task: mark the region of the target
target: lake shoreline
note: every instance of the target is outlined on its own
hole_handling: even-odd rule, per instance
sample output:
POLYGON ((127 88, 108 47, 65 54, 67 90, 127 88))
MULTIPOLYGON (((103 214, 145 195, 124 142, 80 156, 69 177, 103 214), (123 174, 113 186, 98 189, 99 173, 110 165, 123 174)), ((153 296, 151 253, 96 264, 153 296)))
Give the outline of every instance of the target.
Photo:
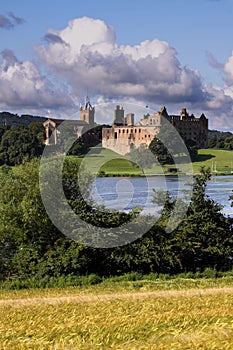
MULTIPOLYGON (((185 173, 179 172, 181 173, 173 173, 155 174, 157 173, 149 174, 138 174, 120 173, 110 174, 98 175, 98 173, 96 177, 101 178, 121 177, 127 178, 126 177, 132 178, 131 177, 135 178, 136 177, 141 178, 145 177, 162 176, 168 177, 173 176, 173 177, 186 176, 196 176, 202 174, 200 173, 185 173)), ((211 177, 229 176, 233 176, 233 172, 232 174, 224 173, 215 174, 211 173, 211 177)))

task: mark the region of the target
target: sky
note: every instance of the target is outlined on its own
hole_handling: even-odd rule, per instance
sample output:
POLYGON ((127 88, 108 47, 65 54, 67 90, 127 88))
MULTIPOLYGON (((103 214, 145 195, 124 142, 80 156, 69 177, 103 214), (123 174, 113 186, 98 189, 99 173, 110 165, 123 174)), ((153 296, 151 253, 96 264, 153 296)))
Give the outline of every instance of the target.
MULTIPOLYGON (((83 1, 77 0, 42 0, 34 2, 27 0, 0 0, 0 110, 20 114, 28 114, 70 119, 76 114, 87 93, 95 106, 105 106, 120 102, 121 105, 134 109, 141 113, 148 105, 155 112, 165 105, 169 114, 179 114, 182 108, 187 108, 188 112, 198 117, 204 113, 209 120, 209 128, 226 131, 233 131, 233 0, 120 0, 116 1, 96 0, 83 1)), ((114 115, 106 108, 102 108, 102 112, 97 117, 97 123, 111 123, 114 115)))

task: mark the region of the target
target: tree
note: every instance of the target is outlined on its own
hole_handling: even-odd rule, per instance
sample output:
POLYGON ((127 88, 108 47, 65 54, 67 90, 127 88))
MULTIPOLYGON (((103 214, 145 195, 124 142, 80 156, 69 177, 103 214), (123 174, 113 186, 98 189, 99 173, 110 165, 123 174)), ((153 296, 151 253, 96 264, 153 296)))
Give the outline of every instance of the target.
POLYGON ((209 148, 217 148, 229 150, 233 150, 233 134, 230 132, 225 132, 214 130, 209 130, 208 137, 209 141, 208 144, 209 148))
POLYGON ((44 147, 45 134, 45 130, 43 124, 40 122, 33 122, 28 126, 28 130, 31 138, 31 144, 29 148, 30 152, 30 158, 39 156, 43 153, 44 147))
POLYGON ((163 164, 167 163, 168 164, 174 164, 178 160, 187 156, 187 150, 181 137, 175 127, 168 121, 164 119, 160 129, 159 134, 155 136, 151 143, 149 147, 151 151, 155 156, 160 163, 163 164))
POLYGON ((155 136, 150 145, 149 148, 156 157, 158 161, 162 164, 174 164, 175 160, 178 164, 180 158, 181 160, 188 155, 184 152, 188 152, 190 157, 191 161, 196 161, 198 154, 198 149, 195 141, 191 140, 185 140, 183 147, 179 144, 183 142, 177 138, 176 132, 172 131, 167 131, 163 133, 163 143, 160 139, 159 136, 155 136), (173 151, 172 154, 169 151, 169 149, 173 151))
POLYGON ((227 138, 225 138, 224 147, 226 150, 233 150, 233 136, 227 138))
POLYGON ((68 153, 70 155, 82 156, 88 152, 89 148, 90 147, 87 147, 83 141, 82 137, 79 137, 72 146, 68 153))
POLYGON ((142 144, 139 144, 141 145, 137 148, 132 148, 130 152, 126 155, 128 159, 134 163, 138 166, 141 167, 143 173, 145 176, 144 169, 147 168, 151 168, 152 166, 156 161, 155 156, 154 158, 152 152, 148 149, 146 145, 142 144))
POLYGON ((0 164, 15 165, 22 163, 24 158, 32 159, 33 157, 37 157, 41 155, 43 151, 44 147, 43 143, 44 137, 44 129, 42 123, 31 123, 28 127, 20 126, 11 128, 6 130, 3 135, 1 139, 0 148, 0 164))
POLYGON ((174 164, 174 161, 171 155, 168 150, 160 139, 159 140, 157 136, 155 136, 149 146, 150 151, 154 154, 160 164, 174 164))
MULTIPOLYGON (((108 252, 103 249, 95 249, 74 241, 67 237, 54 226, 46 212, 41 198, 39 184, 39 160, 35 159, 18 166, 16 170, 5 165, 0 168, 0 214, 1 218, 0 225, 0 279, 16 276, 24 279, 33 275, 38 277, 67 275, 68 274, 84 275, 90 273, 109 274, 104 265, 108 258, 108 252)), ((68 202, 81 219, 87 222, 85 235, 88 231, 88 222, 96 227, 96 231, 101 227, 111 228, 120 226, 130 220, 136 213, 113 212, 90 206, 84 199, 80 191, 78 179, 78 169, 79 163, 74 159, 67 158, 65 162, 63 172, 63 188, 68 202)), ((56 179, 53 179, 55 193, 59 197, 59 192, 56 186, 56 179)), ((61 216, 61 220, 66 221, 67 219, 61 211, 56 213, 61 216)), ((50 159, 49 163, 53 162, 56 170, 56 159, 50 159)), ((88 190, 89 178, 86 178, 86 186, 88 190)), ((47 176, 52 176, 48 171, 47 176)))
POLYGON ((196 161, 198 157, 198 150, 197 145, 195 141, 191 139, 187 139, 189 140, 185 140, 185 144, 189 153, 190 157, 192 162, 196 161))
POLYGON ((12 168, 5 166, 1 167, 0 174, 0 184, 1 188, 0 197, 0 214, 1 218, 0 227, 0 243, 1 249, 0 254, 4 256, 1 260, 4 275, 21 274, 23 270, 25 274, 35 273, 39 261, 57 238, 61 237, 61 235, 51 222, 44 208, 40 195, 38 176, 39 176, 39 163, 36 159, 31 162, 27 162, 17 168, 17 173, 12 168))
MULTIPOLYGON (((219 270, 226 270, 232 268, 233 245, 232 228, 232 220, 224 216, 221 211, 222 207, 207 196, 206 197, 205 191, 207 183, 210 179, 210 169, 201 168, 201 174, 196 176, 193 188, 193 193, 187 213, 184 219, 173 233, 173 237, 170 243, 173 247, 172 250, 179 262, 174 271, 176 273, 182 271, 192 271, 203 270, 207 267, 215 268, 219 270)), ((167 211, 164 221, 168 215, 167 211)), ((171 202, 170 207, 172 211, 171 202)))
POLYGON ((210 139, 209 139, 208 143, 208 147, 211 148, 215 148, 217 143, 217 139, 218 138, 214 137, 210 139))

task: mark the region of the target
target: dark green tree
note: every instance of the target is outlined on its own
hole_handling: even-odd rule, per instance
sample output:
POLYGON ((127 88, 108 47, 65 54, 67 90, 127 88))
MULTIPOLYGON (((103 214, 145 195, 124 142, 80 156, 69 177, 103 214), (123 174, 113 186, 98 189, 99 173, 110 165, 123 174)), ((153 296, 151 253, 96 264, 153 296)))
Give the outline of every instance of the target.
POLYGON ((225 138, 224 147, 226 150, 233 150, 233 136, 231 137, 225 138))
POLYGON ((89 148, 84 142, 82 137, 79 137, 72 146, 68 153, 70 155, 74 155, 79 156, 79 157, 84 155, 88 152, 89 148))
MULTIPOLYGON (((0 279, 18 277, 24 279, 33 276, 43 277, 48 276, 57 276, 71 274, 78 275, 82 274, 97 273, 104 275, 109 273, 106 269, 105 263, 108 259, 108 251, 103 249, 95 249, 74 241, 63 235, 53 224, 47 214, 40 195, 39 180, 39 161, 35 157, 32 161, 26 162, 15 169, 4 165, 0 169, 0 184, 1 188, 0 197, 0 279)), ((79 163, 74 159, 67 158, 65 162, 63 172, 63 188, 68 202, 79 217, 87 223, 86 231, 89 223, 97 227, 117 227, 128 221, 134 214, 107 211, 97 207, 93 207, 85 201, 79 188, 78 173, 79 163)), ((67 220, 66 215, 54 207, 63 222, 67 220)), ((56 186, 56 178, 53 179, 55 193, 59 197, 59 191, 56 186)), ((56 159, 49 159, 48 164, 52 162, 55 169, 57 165, 56 159)), ((88 190, 89 181, 87 177, 84 186, 88 190)), ((49 167, 47 176, 51 176, 49 167)))
MULTIPOLYGON (((173 233, 173 238, 171 242, 173 247, 172 250, 176 257, 179 263, 174 271, 176 273, 182 271, 192 271, 203 270, 207 267, 214 268, 218 270, 226 270, 232 268, 233 245, 232 228, 232 220, 224 215, 221 211, 222 207, 207 196, 205 192, 207 183, 210 179, 210 169, 201 168, 201 174, 196 176, 193 188, 193 193, 187 213, 184 219, 173 233)), ((173 207, 169 197, 169 207, 172 212, 173 207)), ((168 216, 168 212, 166 212, 166 217, 168 216)))
POLYGON ((151 151, 155 156, 160 163, 163 164, 167 163, 168 164, 173 164, 183 157, 183 158, 187 155, 184 153, 188 151, 185 148, 184 142, 175 127, 171 123, 166 120, 162 120, 162 125, 160 129, 159 134, 155 136, 151 143, 149 147, 151 151))
POLYGON ((174 161, 172 157, 167 148, 159 138, 155 136, 155 137, 152 141, 149 146, 150 151, 154 154, 160 164, 174 164, 174 161))
POLYGON ((151 168, 156 161, 156 159, 150 149, 147 148, 146 145, 142 144, 137 148, 132 148, 130 152, 126 155, 128 159, 142 169, 143 174, 145 175, 144 169, 147 168, 151 168))
POLYGON ((0 148, 0 164, 15 165, 22 163, 24 158, 31 159, 34 157, 38 157, 42 154, 44 147, 43 143, 44 139, 44 129, 42 123, 31 123, 28 127, 20 126, 11 128, 5 131, 1 139, 0 148))
POLYGON ((189 140, 185 140, 185 144, 189 153, 191 161, 194 162, 197 160, 198 156, 198 148, 196 142, 194 140, 188 139, 189 140))

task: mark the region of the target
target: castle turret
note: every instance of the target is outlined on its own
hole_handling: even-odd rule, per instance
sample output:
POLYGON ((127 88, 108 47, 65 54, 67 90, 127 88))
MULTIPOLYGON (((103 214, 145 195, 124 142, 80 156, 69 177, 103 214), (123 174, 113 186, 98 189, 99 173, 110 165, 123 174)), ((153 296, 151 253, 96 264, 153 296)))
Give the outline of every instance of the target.
POLYGON ((116 125, 124 125, 124 110, 122 106, 121 109, 119 105, 117 105, 114 112, 114 120, 113 124, 116 125))
POLYGON ((91 104, 88 96, 87 95, 84 106, 80 106, 80 119, 81 121, 85 121, 88 124, 92 126, 94 125, 94 119, 95 109, 91 104))
POLYGON ((128 126, 134 126, 134 114, 132 113, 128 113, 125 118, 125 124, 128 126))
POLYGON ((182 120, 188 117, 189 115, 187 112, 186 108, 182 108, 182 109, 180 113, 181 120, 182 120))
POLYGON ((160 112, 162 116, 166 117, 170 116, 168 114, 165 106, 164 106, 162 107, 161 108, 161 112, 160 112))

